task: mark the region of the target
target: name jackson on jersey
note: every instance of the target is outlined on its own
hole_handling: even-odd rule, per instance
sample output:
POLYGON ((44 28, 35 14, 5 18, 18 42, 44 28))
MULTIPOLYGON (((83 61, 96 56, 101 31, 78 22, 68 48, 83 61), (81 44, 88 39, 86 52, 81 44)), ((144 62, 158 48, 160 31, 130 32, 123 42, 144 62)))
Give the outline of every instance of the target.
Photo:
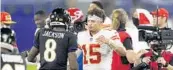
POLYGON ((44 36, 56 38, 64 38, 64 35, 65 33, 54 32, 50 31, 43 31, 45 32, 41 35, 44 36))

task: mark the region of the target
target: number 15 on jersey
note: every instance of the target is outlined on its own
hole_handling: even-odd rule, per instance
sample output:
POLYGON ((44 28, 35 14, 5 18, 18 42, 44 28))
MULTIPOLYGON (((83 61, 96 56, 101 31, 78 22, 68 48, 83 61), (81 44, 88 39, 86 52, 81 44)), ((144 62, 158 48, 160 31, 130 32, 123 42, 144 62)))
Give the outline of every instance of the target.
POLYGON ((84 64, 90 64, 88 63, 93 64, 97 64, 101 62, 101 53, 99 52, 100 46, 99 44, 92 44, 88 45, 83 45, 82 48, 84 52, 84 56, 83 54, 84 57, 83 60, 84 64))

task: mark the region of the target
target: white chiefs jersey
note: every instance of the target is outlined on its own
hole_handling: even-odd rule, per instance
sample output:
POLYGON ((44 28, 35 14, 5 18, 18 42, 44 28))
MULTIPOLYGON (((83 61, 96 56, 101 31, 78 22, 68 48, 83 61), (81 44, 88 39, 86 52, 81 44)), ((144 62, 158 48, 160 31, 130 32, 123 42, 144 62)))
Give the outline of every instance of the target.
POLYGON ((96 39, 100 36, 102 35, 107 38, 111 39, 116 43, 121 43, 120 40, 118 32, 114 31, 104 30, 99 31, 97 34, 96 34, 92 36, 91 37, 89 31, 84 31, 79 33, 78 36, 78 43, 83 52, 83 70, 111 70, 112 67, 111 66, 112 63, 113 49, 110 48, 107 44, 103 44, 101 45, 96 42, 96 39))

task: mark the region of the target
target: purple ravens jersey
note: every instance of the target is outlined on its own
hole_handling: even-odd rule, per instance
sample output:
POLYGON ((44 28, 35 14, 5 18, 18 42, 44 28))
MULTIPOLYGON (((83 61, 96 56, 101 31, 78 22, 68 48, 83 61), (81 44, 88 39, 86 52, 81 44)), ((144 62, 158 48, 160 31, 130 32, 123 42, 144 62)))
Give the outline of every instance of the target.
POLYGON ((54 31, 50 29, 41 29, 36 33, 35 38, 34 46, 38 49, 39 49, 40 55, 40 70, 43 69, 50 70, 48 69, 52 70, 50 69, 57 70, 66 70, 67 66, 67 62, 68 54, 69 52, 73 52, 76 51, 77 47, 77 42, 76 38, 77 39, 76 35, 75 35, 72 33, 65 31, 54 31))

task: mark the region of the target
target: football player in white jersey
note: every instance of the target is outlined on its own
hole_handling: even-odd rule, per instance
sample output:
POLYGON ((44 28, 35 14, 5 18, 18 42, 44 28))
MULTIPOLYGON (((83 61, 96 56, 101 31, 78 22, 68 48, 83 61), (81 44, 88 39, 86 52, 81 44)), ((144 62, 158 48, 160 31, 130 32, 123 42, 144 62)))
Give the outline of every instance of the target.
POLYGON ((124 56, 126 51, 121 42, 119 37, 118 32, 110 30, 102 30, 102 26, 104 18, 105 18, 104 13, 102 10, 96 8, 88 12, 87 21, 88 26, 88 30, 81 32, 78 33, 78 41, 79 47, 83 52, 83 70, 110 70, 113 68, 111 67, 112 61, 112 55, 113 51, 115 51, 121 55, 124 56))

